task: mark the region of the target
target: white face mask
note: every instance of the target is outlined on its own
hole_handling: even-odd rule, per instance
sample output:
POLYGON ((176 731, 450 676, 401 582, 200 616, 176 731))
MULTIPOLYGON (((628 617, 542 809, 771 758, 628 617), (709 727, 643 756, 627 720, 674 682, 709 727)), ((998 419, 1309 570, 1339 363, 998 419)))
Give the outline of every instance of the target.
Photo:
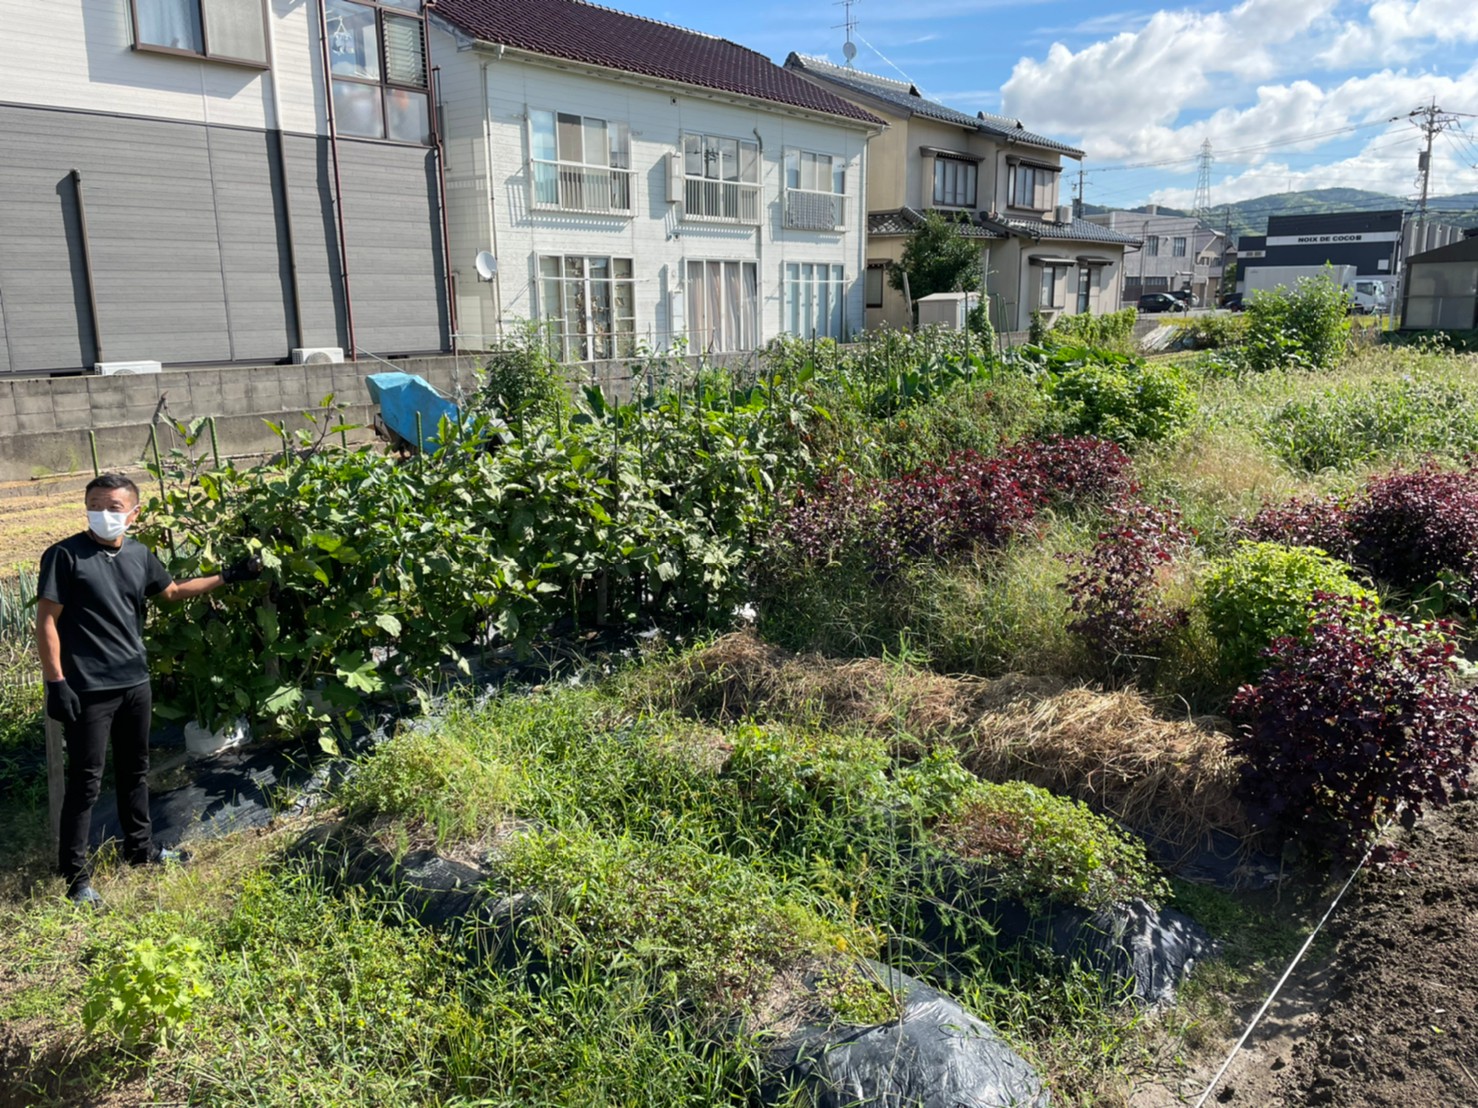
POLYGON ((118 539, 126 532, 130 513, 88 510, 86 513, 90 530, 102 540, 111 541, 118 539))

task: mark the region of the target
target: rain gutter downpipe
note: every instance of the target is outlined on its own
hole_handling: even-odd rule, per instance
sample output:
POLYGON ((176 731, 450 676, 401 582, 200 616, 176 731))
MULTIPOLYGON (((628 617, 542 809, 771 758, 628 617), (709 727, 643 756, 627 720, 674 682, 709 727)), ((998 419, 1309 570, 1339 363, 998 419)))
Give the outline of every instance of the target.
POLYGON ((89 304, 94 341, 96 362, 104 362, 103 341, 98 309, 93 265, 81 174, 75 167, 71 172, 78 215, 82 260, 89 304))
POLYGON ((341 279, 344 296, 349 361, 358 362, 358 349, 356 340, 346 237, 338 140, 333 98, 332 76, 327 27, 326 0, 318 0, 319 25, 326 117, 334 182, 334 195, 341 267, 341 279))
POLYGON ((284 227, 284 244, 287 251, 290 279, 290 288, 294 318, 294 334, 297 348, 304 347, 304 330, 300 278, 296 256, 281 97, 276 52, 274 19, 270 12, 266 22, 266 46, 275 142, 279 163, 279 172, 282 188, 282 204, 284 227))

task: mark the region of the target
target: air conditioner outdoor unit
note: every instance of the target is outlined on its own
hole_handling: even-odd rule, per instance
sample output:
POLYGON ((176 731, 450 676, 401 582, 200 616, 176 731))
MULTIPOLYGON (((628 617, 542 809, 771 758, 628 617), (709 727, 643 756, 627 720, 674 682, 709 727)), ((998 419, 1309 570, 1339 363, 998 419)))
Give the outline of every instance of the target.
POLYGON ((142 360, 123 361, 95 363, 94 369, 96 373, 107 376, 116 375, 130 375, 157 374, 162 372, 162 363, 158 361, 142 360))
POLYGON ((337 347, 322 347, 320 348, 293 348, 292 353, 292 360, 294 364, 305 365, 315 365, 341 363, 345 361, 343 348, 337 347))
POLYGON ((1056 222, 1064 225, 1073 223, 1073 209, 1071 205, 1062 205, 1057 207, 1056 212, 1056 222))

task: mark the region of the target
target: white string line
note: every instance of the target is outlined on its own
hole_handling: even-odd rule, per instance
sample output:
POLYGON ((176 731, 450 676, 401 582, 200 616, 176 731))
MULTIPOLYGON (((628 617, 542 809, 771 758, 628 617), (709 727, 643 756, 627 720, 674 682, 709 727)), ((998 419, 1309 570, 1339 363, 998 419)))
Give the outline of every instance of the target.
POLYGON ((1225 1075, 1235 1057, 1239 1053, 1291 974, 1331 916, 1343 897, 1368 860, 1375 846, 1373 840, 1361 860, 1273 988, 1261 1007, 1255 1015, 1223 1064, 1193 1108, 1203 1108, 1207 1100, 1225 1075))

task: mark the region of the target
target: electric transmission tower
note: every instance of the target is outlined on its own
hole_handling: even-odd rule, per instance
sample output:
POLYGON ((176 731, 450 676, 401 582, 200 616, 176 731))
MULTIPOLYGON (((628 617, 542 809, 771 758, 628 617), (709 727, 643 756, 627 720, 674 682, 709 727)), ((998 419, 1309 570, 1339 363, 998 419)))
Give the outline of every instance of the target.
POLYGON ((1211 200, 1210 202, 1212 166, 1214 161, 1211 142, 1208 136, 1203 142, 1198 160, 1199 172, 1192 214, 1200 222, 1204 224, 1210 219, 1211 200))

